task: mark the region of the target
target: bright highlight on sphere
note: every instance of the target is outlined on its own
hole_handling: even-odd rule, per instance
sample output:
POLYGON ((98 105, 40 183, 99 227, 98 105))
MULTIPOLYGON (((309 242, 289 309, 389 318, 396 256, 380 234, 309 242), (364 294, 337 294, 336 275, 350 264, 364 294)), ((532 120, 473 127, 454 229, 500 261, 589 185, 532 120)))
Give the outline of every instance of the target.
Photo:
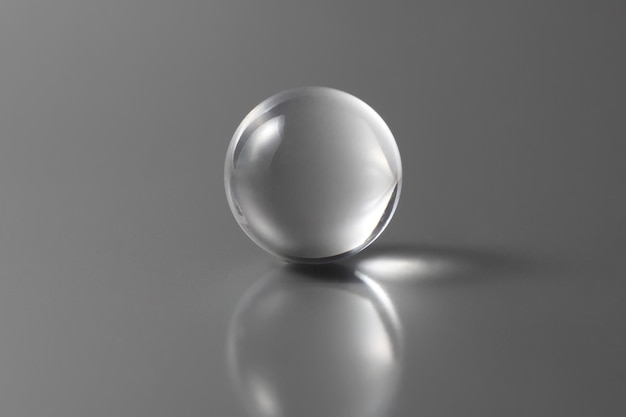
POLYGON ((400 193, 402 172, 400 155, 393 135, 381 117, 363 101, 345 92, 325 87, 304 87, 281 92, 263 101, 247 115, 236 130, 227 152, 225 167, 225 184, 228 201, 233 215, 246 234, 262 248, 276 256, 289 261, 307 263, 329 262, 359 252, 375 240, 386 227, 395 210, 400 193))

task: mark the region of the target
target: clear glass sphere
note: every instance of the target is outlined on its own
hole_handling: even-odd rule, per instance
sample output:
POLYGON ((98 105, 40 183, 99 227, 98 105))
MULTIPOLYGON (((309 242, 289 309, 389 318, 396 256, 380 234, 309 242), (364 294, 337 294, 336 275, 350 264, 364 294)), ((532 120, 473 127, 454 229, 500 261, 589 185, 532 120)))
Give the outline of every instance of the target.
POLYGON ((308 263, 326 262, 357 253, 374 241, 387 225, 396 208, 401 188, 401 159, 394 137, 382 118, 367 104, 348 93, 325 87, 304 87, 281 92, 263 101, 246 116, 237 129, 228 148, 225 166, 225 186, 229 205, 238 223, 249 237, 262 248, 279 257, 290 261, 308 263))

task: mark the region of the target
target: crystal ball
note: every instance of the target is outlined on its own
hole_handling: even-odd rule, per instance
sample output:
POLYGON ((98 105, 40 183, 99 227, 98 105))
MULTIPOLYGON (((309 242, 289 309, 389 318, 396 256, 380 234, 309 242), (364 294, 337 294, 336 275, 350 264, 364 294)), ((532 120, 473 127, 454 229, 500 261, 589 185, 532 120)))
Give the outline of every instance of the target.
POLYGON ((387 226, 396 208, 400 194, 402 173, 400 154, 392 133, 382 118, 365 102, 346 92, 324 87, 302 87, 281 92, 268 98, 255 107, 238 126, 228 148, 225 164, 225 185, 228 202, 235 219, 251 240, 268 252, 287 261, 303 263, 319 263, 328 262, 357 253, 373 242, 387 226))

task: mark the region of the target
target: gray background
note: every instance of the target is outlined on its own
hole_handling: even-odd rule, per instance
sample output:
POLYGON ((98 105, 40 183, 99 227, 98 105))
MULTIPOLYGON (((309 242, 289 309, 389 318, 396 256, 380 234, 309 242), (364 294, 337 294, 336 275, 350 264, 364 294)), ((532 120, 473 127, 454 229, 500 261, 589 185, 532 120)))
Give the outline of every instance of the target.
POLYGON ((396 308, 405 336, 404 369, 389 416, 622 416, 626 414, 625 200, 625 3, 617 1, 488 1, 342 2, 82 0, 5 0, 0 3, 0 415, 9 417, 158 416, 240 416, 246 413, 229 380, 225 352, 228 325, 238 301, 257 279, 279 265, 244 236, 229 212, 223 190, 223 158, 232 133, 243 116, 262 99, 282 89, 302 85, 325 85, 348 91, 374 106, 394 131, 403 159, 405 179, 398 211, 385 233, 353 263, 374 257, 401 260, 402 268, 386 268, 376 276, 396 308))

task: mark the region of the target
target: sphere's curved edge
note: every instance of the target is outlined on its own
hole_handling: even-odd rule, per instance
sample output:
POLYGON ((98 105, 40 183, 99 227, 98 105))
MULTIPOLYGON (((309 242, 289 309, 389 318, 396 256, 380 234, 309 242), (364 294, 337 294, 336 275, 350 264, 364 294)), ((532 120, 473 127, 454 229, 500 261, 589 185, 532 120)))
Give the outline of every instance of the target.
MULTIPOLYGON (((296 264, 327 264, 355 255, 368 247, 379 237, 389 224, 396 210, 399 201, 401 188, 402 178, 400 177, 397 182, 388 206, 385 212, 388 213, 381 217, 386 220, 381 221, 375 230, 368 239, 367 241, 360 246, 348 251, 339 254, 321 258, 310 258, 286 256, 278 254, 267 249, 264 245, 257 243, 260 247, 269 253, 289 263, 296 264)), ((249 237, 254 240, 252 236, 249 237)))
POLYGON ((370 246, 368 244, 361 248, 357 248, 340 254, 322 258, 308 258, 292 257, 280 255, 270 252, 270 253, 288 263, 297 265, 298 264, 316 265, 317 264, 327 264, 332 263, 341 259, 354 255, 362 250, 367 246, 370 246))

